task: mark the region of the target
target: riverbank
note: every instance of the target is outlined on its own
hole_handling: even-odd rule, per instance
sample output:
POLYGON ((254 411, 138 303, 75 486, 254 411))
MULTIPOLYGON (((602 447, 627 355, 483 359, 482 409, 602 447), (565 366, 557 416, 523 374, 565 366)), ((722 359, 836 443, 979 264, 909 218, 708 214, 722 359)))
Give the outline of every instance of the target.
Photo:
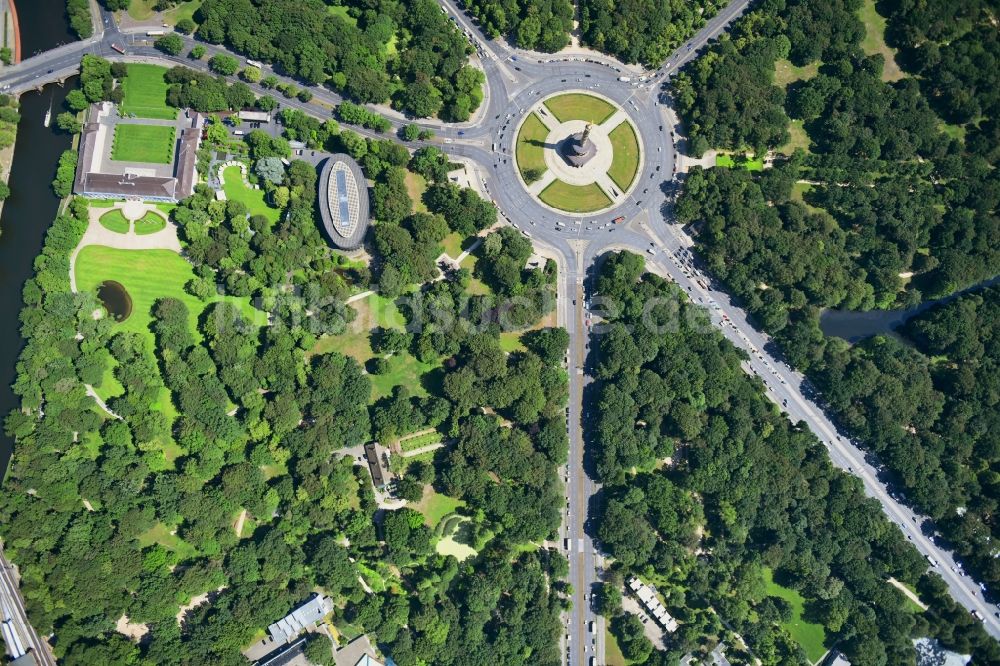
MULTIPOLYGON (((58 213, 61 201, 52 193, 51 184, 59 157, 72 143, 71 136, 43 127, 42 119, 51 102, 54 109, 62 106, 66 93, 77 86, 75 77, 62 86, 49 85, 41 92, 26 92, 20 99, 21 120, 17 129, 17 139, 10 175, 11 195, 5 202, 0 219, 0 309, 5 315, 0 321, 0 415, 5 416, 20 405, 11 386, 16 378, 16 364, 24 343, 20 333, 19 313, 22 308, 22 286, 34 273, 34 260, 40 253, 45 233, 58 213)), ((0 430, 0 470, 6 470, 13 443, 10 437, 0 430)))
MULTIPOLYGON (((17 133, 19 123, 12 123, 0 120, 0 132, 6 136, 9 132, 10 137, 8 145, 0 149, 0 181, 5 185, 9 186, 9 180, 15 152, 17 133)), ((13 108, 19 109, 19 96, 11 96, 13 108)), ((0 218, 2 218, 2 213, 6 199, 0 198, 0 218)), ((0 235, 4 230, 0 228, 0 235)))

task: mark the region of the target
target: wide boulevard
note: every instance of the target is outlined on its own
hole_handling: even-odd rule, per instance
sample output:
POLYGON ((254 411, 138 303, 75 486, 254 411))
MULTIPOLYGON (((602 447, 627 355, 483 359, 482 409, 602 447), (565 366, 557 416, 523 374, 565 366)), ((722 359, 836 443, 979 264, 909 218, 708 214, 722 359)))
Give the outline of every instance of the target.
MULTIPOLYGON (((568 364, 570 395, 567 424, 570 438, 570 457, 566 470, 567 504, 559 545, 566 548, 573 591, 572 609, 565 617, 564 656, 568 664, 604 664, 604 623, 593 607, 593 594, 602 574, 603 560, 586 519, 600 487, 587 471, 584 438, 583 402, 589 329, 601 313, 585 310, 589 298, 587 277, 598 257, 612 250, 625 249, 645 255, 649 269, 675 281, 697 303, 708 308, 713 324, 750 357, 744 370, 762 378, 768 395, 794 421, 806 424, 828 449, 833 464, 859 477, 867 495, 876 499, 923 555, 929 556, 957 602, 982 615, 988 633, 1000 638, 996 608, 984 600, 976 582, 963 574, 950 553, 933 541, 931 523, 894 499, 862 451, 836 427, 805 378, 784 363, 766 335, 754 328, 743 309, 715 286, 691 255, 692 240, 672 219, 672 198, 676 192, 678 163, 676 146, 684 142, 665 87, 666 80, 697 55, 700 48, 723 32, 746 8, 748 0, 735 0, 705 24, 697 34, 678 48, 658 70, 644 71, 592 52, 569 49, 556 55, 525 52, 484 36, 475 23, 450 0, 439 0, 444 10, 468 36, 487 79, 485 102, 468 123, 449 124, 419 119, 416 124, 435 130, 434 144, 473 163, 479 184, 495 203, 503 217, 556 259, 559 265, 558 320, 570 333, 568 364), (639 183, 615 207, 592 216, 562 214, 538 202, 523 186, 514 163, 515 129, 531 105, 550 94, 570 90, 594 91, 618 103, 630 116, 640 134, 643 156, 639 183)), ((114 60, 158 62, 207 70, 207 62, 168 56, 154 49, 144 33, 120 33, 109 13, 102 11, 100 31, 88 41, 69 44, 28 59, 0 73, 0 91, 23 92, 77 73, 81 55, 91 52, 114 60), (124 48, 125 56, 112 49, 112 44, 124 48)), ((281 104, 323 118, 329 117, 328 107, 342 100, 335 92, 314 86, 312 103, 281 99, 281 104)), ((389 109, 377 107, 398 128, 409 121, 389 109)), ((208 55, 226 50, 221 46, 205 44, 208 55)), ((282 81, 294 82, 266 67, 282 81)), ((270 91, 251 86, 260 95, 270 91)), ((195 42, 185 36, 188 49, 195 42)))

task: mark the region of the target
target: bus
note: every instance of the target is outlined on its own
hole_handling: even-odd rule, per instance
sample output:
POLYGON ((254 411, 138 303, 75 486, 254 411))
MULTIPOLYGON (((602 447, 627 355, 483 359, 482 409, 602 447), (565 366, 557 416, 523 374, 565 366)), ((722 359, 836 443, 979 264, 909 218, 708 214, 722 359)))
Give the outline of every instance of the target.
POLYGON ((158 30, 150 30, 146 32, 147 37, 148 36, 160 36, 164 35, 166 31, 161 29, 156 29, 158 30))
POLYGON ((112 43, 111 48, 121 54, 125 54, 126 52, 125 48, 120 44, 116 43, 112 43))
POLYGON ((251 66, 259 68, 257 69, 262 69, 264 68, 264 64, 258 61, 247 59, 246 62, 248 66, 251 66))

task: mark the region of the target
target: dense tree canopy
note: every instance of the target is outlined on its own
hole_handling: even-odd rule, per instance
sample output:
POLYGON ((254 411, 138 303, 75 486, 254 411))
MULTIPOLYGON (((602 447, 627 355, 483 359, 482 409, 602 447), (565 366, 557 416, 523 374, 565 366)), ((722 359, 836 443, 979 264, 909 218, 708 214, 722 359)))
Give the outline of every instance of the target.
POLYGON ((466 120, 482 100, 482 73, 467 65, 467 54, 472 51, 468 41, 432 0, 416 0, 405 3, 392 0, 378 4, 377 8, 356 0, 340 5, 348 11, 331 13, 321 0, 268 0, 257 3, 241 0, 208 0, 200 7, 198 36, 211 43, 222 43, 248 57, 273 64, 280 70, 311 85, 325 84, 359 103, 383 103, 391 100, 398 110, 417 116, 437 115, 448 120, 466 120))
POLYGON ((505 36, 520 48, 548 52, 556 52, 569 44, 569 33, 572 28, 574 9, 573 3, 566 0, 472 0, 465 4, 469 12, 478 19, 483 30, 490 37, 505 36))
MULTIPOLYGON (((789 617, 781 599, 769 595, 763 581, 771 570, 782 585, 798 590, 805 599, 806 618, 825 627, 828 645, 834 643, 855 664, 914 663, 911 635, 937 635, 954 647, 972 651, 984 662, 1000 659, 1000 649, 967 612, 957 612, 920 555, 885 517, 877 501, 865 498, 857 478, 833 468, 822 445, 802 424, 791 424, 765 396, 761 382, 743 372, 740 353, 709 325, 706 313, 688 303, 678 286, 643 271, 642 257, 622 253, 608 258, 599 274, 596 293, 616 306, 606 332, 595 338, 598 382, 589 397, 596 420, 590 435, 606 497, 597 532, 623 574, 653 579, 680 627, 667 638, 671 656, 708 648, 725 633, 720 620, 730 624, 748 642, 754 656, 767 664, 803 663, 804 654, 781 625, 789 617), (926 614, 914 614, 898 591, 884 581, 889 576, 920 585, 932 607, 926 614)), ((611 627, 636 654, 649 651, 625 618, 613 620, 611 627)))
POLYGON ((611 54, 628 63, 641 63, 653 68, 659 67, 671 52, 699 28, 726 3, 721 0, 699 0, 695 2, 687 0, 583 0, 580 4, 580 26, 584 40, 588 45, 611 54))

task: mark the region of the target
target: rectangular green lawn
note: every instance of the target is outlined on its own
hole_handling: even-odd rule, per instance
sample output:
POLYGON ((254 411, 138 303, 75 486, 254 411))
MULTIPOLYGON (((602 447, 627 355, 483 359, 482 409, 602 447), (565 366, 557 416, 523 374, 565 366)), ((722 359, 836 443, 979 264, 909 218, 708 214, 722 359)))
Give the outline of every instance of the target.
POLYGON ((599 125, 609 118, 616 110, 614 106, 604 100, 589 94, 575 93, 569 93, 550 98, 543 103, 555 117, 561 122, 575 119, 582 120, 599 125))
POLYGON ((227 200, 233 200, 243 202, 247 207, 250 215, 264 215, 273 225, 278 219, 281 212, 265 203, 263 190, 249 188, 244 182, 241 170, 238 166, 229 166, 223 170, 223 187, 227 200))
POLYGON ((790 604, 792 611, 792 619, 788 622, 782 624, 796 642, 800 644, 809 660, 815 664, 826 652, 825 642, 826 638, 824 626, 809 622, 802 618, 805 600, 797 590, 785 587, 775 582, 773 578, 773 573, 772 569, 764 568, 764 575, 767 595, 782 598, 790 604))
POLYGON ((536 113, 531 113, 525 120, 518 133, 515 154, 518 167, 523 177, 527 170, 534 169, 546 170, 544 155, 544 146, 548 133, 548 129, 541 120, 536 113))
POLYGON ((741 166, 749 171, 759 171, 763 170, 763 160, 758 158, 748 159, 740 164, 738 164, 735 158, 730 155, 721 153, 716 156, 715 166, 722 167, 733 168, 741 166))
POLYGON ((112 152, 112 160, 138 162, 168 164, 172 162, 174 154, 174 144, 175 128, 167 126, 127 124, 119 124, 115 128, 114 140, 112 152))
POLYGON ((628 121, 622 123, 608 134, 613 150, 613 158, 608 174, 613 181, 623 192, 627 190, 635 178, 639 162, 639 148, 635 130, 628 121))
POLYGON ((611 201, 601 188, 595 183, 584 186, 575 186, 556 179, 542 191, 539 196, 542 201, 556 208, 570 212, 588 212, 603 209, 610 205, 611 201))
POLYGON ((155 65, 135 63, 127 65, 128 75, 122 83, 124 94, 124 99, 122 103, 122 111, 127 114, 133 114, 138 117, 156 119, 172 120, 177 117, 178 109, 167 105, 166 98, 168 85, 164 78, 166 68, 155 65))

